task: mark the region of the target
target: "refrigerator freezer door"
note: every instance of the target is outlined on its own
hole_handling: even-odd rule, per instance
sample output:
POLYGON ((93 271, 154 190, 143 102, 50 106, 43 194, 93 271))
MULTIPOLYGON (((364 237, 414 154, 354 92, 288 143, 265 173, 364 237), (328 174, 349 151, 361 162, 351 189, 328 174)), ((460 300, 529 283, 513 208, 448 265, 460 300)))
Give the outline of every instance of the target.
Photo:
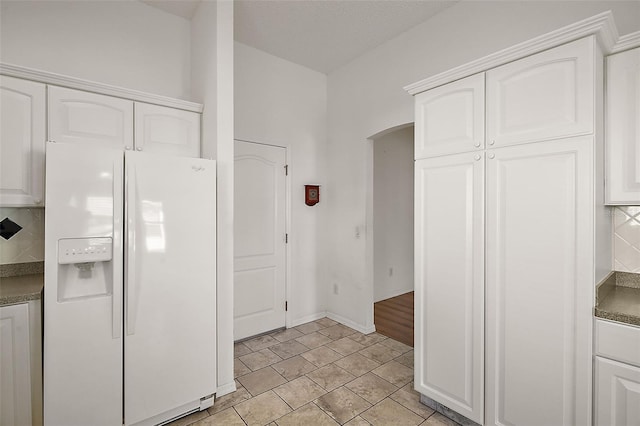
POLYGON ((45 213, 44 359, 44 422, 48 425, 116 425, 122 422, 122 359, 123 343, 121 335, 122 319, 122 188, 123 156, 121 151, 72 144, 48 143, 46 154, 46 185, 47 207, 45 213), (60 242, 72 238, 95 238, 99 241, 109 241, 113 255, 94 262, 59 263, 58 250, 60 242))
POLYGON ((216 174, 214 161, 199 159, 162 156, 145 153, 127 152, 125 157, 126 171, 127 232, 125 301, 126 305, 125 352, 125 424, 160 423, 166 413, 179 407, 186 407, 185 411, 200 407, 200 398, 215 393, 216 339, 215 327, 216 311, 216 257, 215 212, 216 174))

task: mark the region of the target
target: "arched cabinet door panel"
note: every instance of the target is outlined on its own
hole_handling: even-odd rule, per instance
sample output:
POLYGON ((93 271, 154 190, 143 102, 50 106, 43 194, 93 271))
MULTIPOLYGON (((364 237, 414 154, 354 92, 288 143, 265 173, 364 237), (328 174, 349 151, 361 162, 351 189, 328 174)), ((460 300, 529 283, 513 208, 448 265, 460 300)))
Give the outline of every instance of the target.
POLYGON ((484 73, 480 73, 416 95, 415 101, 416 111, 415 158, 419 159, 448 154, 466 152, 484 149, 484 73))
POLYGON ((596 47, 592 36, 501 66, 487 72, 487 143, 489 147, 496 147, 593 133, 595 72, 594 59, 596 47))
POLYGON ((133 149, 133 102, 118 98, 81 91, 52 86, 48 87, 49 120, 49 139, 58 143, 73 143, 87 145, 95 145, 123 149, 133 149))
POLYGON ((44 159, 46 122, 45 115, 45 85, 25 80, 4 76, 0 76, 0 207, 7 207, 43 206, 44 196, 44 159))
POLYGON ((136 150, 147 152, 170 154, 170 155, 190 157, 200 157, 200 114, 187 111, 144 103, 135 103, 135 144, 136 150))

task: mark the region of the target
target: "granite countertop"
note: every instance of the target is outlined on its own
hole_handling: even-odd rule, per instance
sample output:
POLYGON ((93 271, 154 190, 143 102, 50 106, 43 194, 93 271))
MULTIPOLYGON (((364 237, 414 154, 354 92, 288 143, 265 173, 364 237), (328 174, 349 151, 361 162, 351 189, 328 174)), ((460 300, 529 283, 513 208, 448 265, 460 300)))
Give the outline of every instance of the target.
POLYGON ((35 262, 31 264, 5 265, 0 265, 0 306, 23 303, 33 300, 41 299, 41 293, 43 289, 44 280, 43 267, 42 262, 35 262))
POLYGON ((640 326, 640 284, 640 274, 635 274, 616 272, 597 288, 597 303, 595 309, 595 316, 598 317, 615 321, 640 326))

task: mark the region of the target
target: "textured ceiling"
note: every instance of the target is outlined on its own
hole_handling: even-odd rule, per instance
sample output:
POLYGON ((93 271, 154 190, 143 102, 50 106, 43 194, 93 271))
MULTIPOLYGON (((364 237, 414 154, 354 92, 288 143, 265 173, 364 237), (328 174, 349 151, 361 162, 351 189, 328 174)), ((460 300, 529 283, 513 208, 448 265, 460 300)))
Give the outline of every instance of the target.
POLYGON ((325 73, 331 72, 366 52, 453 5, 456 1, 406 0, 235 0, 234 21, 235 40, 312 69, 325 73))
MULTIPOLYGON (((366 52, 455 4, 457 0, 234 0, 234 36, 237 41, 290 61, 324 73, 329 73, 366 52)), ((176 15, 191 19, 201 0, 140 0, 145 3, 176 15)))

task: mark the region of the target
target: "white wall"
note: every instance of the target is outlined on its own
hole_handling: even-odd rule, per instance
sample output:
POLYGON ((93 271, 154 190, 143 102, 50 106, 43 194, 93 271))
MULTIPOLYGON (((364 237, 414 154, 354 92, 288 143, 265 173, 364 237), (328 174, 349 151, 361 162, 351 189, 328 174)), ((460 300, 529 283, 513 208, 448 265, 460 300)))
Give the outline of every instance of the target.
POLYGON ((356 236, 355 229, 365 229, 368 182, 368 138, 383 130, 413 121, 413 98, 402 90, 403 86, 596 14, 609 9, 613 11, 620 33, 624 34, 640 29, 640 2, 589 1, 545 2, 492 2, 471 1, 459 3, 386 43, 376 48, 328 76, 328 171, 325 191, 327 207, 326 240, 331 242, 323 247, 322 254, 328 261, 322 279, 328 294, 328 310, 364 328, 372 327, 373 286, 368 272, 366 242, 370 235, 356 236), (339 294, 335 295, 331 290, 335 283, 340 287, 339 294))
POLYGON ((190 21, 183 19, 137 1, 1 1, 0 12, 0 60, 4 62, 167 96, 189 100, 190 90, 190 21))
POLYGON ((204 104, 202 123, 202 145, 203 157, 217 159, 217 298, 216 302, 217 316, 217 397, 235 391, 233 351, 233 197, 233 122, 234 118, 233 69, 233 2, 226 0, 220 1, 203 1, 198 7, 192 20, 191 28, 192 48, 192 71, 193 99, 204 104))
POLYGON ((318 246, 321 235, 319 228, 319 218, 327 212, 324 200, 324 186, 321 187, 320 203, 312 207, 304 205, 304 184, 325 184, 324 161, 326 142, 326 75, 289 62, 243 44, 235 42, 235 139, 287 147, 289 164, 290 210, 289 246, 288 317, 288 326, 295 325, 324 314, 326 307, 326 291, 318 277, 318 246))
POLYGON ((373 202, 374 280, 374 302, 397 296, 412 291, 414 287, 414 237, 413 211, 414 185, 413 167, 414 163, 414 126, 409 126, 381 136, 373 141, 374 158, 373 171, 373 202))

